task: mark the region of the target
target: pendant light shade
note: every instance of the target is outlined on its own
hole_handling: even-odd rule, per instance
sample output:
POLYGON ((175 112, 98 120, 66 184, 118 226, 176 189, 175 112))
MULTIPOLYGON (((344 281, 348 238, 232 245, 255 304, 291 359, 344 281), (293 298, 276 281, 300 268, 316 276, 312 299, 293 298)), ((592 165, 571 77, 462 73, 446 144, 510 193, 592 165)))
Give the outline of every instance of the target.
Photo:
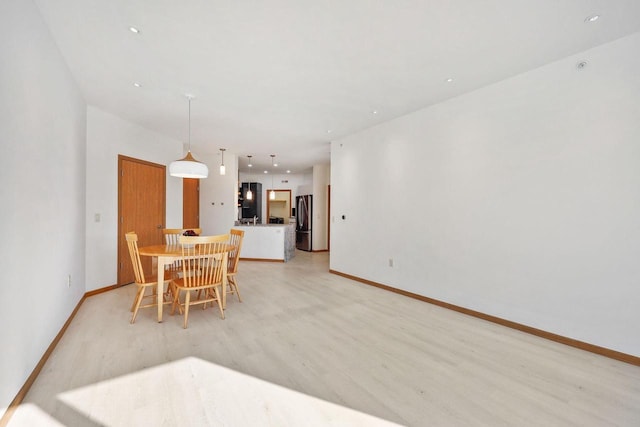
POLYGON ((191 104, 192 96, 187 95, 189 103, 189 120, 188 153, 184 158, 171 162, 169 166, 169 172, 171 176, 182 178, 208 178, 208 167, 203 163, 196 160, 191 153, 191 104))
POLYGON ((208 178, 208 167, 203 163, 196 160, 192 155, 190 151, 188 151, 187 155, 182 159, 174 161, 169 165, 169 172, 171 176, 183 178, 208 178))
POLYGON ((226 149, 222 148, 220 148, 221 154, 221 164, 219 170, 220 175, 225 175, 226 173, 226 169, 224 163, 224 151, 226 151, 226 149))

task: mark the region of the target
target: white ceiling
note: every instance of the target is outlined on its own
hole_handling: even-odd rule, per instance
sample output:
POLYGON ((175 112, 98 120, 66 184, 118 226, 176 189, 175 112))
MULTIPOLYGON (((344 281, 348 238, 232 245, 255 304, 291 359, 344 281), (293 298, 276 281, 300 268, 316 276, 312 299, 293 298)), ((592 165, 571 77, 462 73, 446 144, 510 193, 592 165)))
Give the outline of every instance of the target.
POLYGON ((204 0, 35 0, 88 103, 152 130, 186 142, 188 133, 188 104, 184 93, 196 95, 192 105, 192 150, 195 156, 223 148, 241 157, 241 170, 246 170, 246 155, 254 155, 254 164, 267 168, 272 152, 282 168, 298 172, 329 160, 329 141, 537 67, 640 30, 640 1, 632 0, 204 0), (585 17, 599 13, 599 20, 586 24, 585 17), (131 33, 129 26, 140 28, 140 34, 131 33))

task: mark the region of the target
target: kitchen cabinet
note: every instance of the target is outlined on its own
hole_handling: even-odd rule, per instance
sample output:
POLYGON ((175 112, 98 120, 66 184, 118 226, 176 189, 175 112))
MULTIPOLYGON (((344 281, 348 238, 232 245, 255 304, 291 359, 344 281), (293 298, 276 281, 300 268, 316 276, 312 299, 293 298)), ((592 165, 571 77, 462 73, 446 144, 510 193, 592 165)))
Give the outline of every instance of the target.
POLYGON ((246 219, 252 219, 257 216, 257 223, 262 223, 262 183, 242 183, 241 185, 239 197, 239 207, 241 211, 241 218, 246 219), (248 200, 246 196, 247 190, 250 188, 253 194, 252 200, 248 200))

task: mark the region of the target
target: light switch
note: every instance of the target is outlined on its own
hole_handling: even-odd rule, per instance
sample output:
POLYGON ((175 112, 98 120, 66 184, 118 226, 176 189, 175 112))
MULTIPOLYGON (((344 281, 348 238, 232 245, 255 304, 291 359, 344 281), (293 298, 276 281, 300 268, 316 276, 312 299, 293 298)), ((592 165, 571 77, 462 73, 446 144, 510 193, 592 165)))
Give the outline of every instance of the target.
POLYGON ((100 213, 95 213, 94 216, 94 220, 96 223, 101 221, 101 217, 100 213))

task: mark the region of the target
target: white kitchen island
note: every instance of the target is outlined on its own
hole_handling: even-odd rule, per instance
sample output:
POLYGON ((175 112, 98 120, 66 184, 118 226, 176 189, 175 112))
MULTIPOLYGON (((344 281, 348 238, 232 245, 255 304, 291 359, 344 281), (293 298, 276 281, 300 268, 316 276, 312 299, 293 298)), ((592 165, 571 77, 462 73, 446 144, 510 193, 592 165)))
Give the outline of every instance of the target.
POLYGON ((295 256, 295 223, 288 224, 268 224, 246 225, 236 225, 232 227, 245 232, 240 255, 240 259, 251 260, 286 262, 295 256))

